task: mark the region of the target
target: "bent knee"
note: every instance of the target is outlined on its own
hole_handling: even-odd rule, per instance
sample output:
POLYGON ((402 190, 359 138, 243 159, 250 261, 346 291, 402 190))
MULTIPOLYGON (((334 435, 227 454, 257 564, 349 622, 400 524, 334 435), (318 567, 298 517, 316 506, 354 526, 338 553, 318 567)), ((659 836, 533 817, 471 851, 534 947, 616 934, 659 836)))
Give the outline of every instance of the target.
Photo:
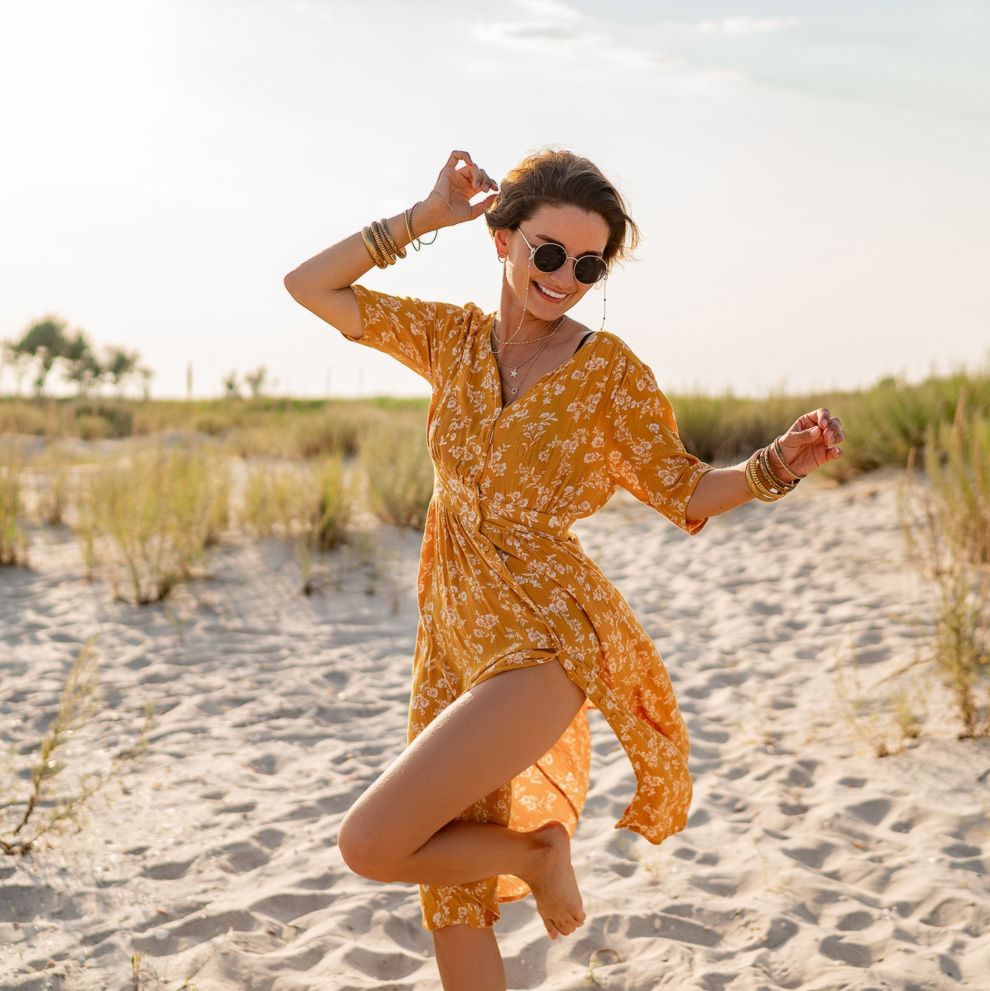
POLYGON ((338 832, 338 845, 344 862, 351 871, 371 880, 386 882, 400 880, 395 873, 398 858, 390 848, 387 836, 361 816, 349 813, 344 817, 338 832))

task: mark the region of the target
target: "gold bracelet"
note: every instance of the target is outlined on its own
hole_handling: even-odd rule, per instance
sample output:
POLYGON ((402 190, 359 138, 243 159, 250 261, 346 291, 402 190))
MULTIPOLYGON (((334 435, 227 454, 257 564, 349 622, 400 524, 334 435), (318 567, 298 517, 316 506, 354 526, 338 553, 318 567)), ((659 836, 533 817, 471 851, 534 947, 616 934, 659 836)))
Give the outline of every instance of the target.
POLYGON ((786 482, 779 478, 770 461, 769 447, 765 447, 760 452, 759 465, 764 481, 774 493, 778 493, 782 496, 794 490, 798 481, 786 482))
POLYGON ((381 256, 373 238, 372 233, 369 227, 364 227, 361 233, 362 239, 373 261, 376 266, 383 269, 387 267, 387 264, 381 256))
POLYGON ((421 247, 421 242, 415 236, 413 232, 412 221, 412 214, 416 206, 420 205, 420 200, 412 207, 407 209, 403 214, 406 228, 410 243, 414 250, 419 251, 421 247))
POLYGON ((773 450, 781 465, 787 472, 793 475, 799 480, 807 476, 805 475, 800 475, 792 468, 783 455, 779 435, 774 441, 772 445, 773 450))
POLYGON ((380 227, 377 221, 372 221, 370 227, 375 242, 388 265, 395 264, 396 258, 392 255, 380 230, 380 227))
POLYGON ((394 255, 400 258, 405 258, 406 254, 405 250, 399 247, 392 235, 388 227, 387 221, 384 217, 380 222, 381 231, 394 255))
POLYGON ((746 467, 745 474, 747 484, 751 492, 759 501, 766 502, 770 502, 775 501, 775 497, 768 492, 759 480, 756 471, 756 465, 760 452, 756 452, 749 460, 746 467))

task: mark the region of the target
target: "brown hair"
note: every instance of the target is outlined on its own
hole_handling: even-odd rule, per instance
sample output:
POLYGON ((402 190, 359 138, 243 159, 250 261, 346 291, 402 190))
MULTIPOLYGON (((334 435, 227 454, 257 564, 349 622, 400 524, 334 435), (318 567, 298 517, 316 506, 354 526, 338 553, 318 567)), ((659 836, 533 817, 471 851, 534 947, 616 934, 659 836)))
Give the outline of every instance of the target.
POLYGON ((571 205, 601 216, 608 224, 609 234, 603 257, 607 264, 626 257, 638 244, 640 231, 630 216, 624 199, 615 187, 591 161, 566 150, 544 149, 527 157, 508 173, 502 181, 497 198, 485 215, 490 232, 516 229, 543 205, 571 205))

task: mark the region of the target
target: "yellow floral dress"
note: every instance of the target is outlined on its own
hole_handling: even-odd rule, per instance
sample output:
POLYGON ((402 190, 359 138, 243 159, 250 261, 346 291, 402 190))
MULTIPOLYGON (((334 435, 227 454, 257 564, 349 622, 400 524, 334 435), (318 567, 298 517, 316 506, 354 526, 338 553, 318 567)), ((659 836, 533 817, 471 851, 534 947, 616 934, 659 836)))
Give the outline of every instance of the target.
MULTIPOLYGON (((660 655, 620 594, 585 554, 569 526, 601 508, 620 485, 692 534, 706 521, 686 522, 685 509, 699 478, 710 467, 683 451, 671 407, 650 372, 618 337, 599 331, 571 357, 503 410, 497 365, 489 343, 493 316, 470 304, 463 307, 387 296, 354 286, 365 329, 360 342, 393 356, 432 383, 427 439, 437 478, 424 536, 418 583, 420 613, 409 716, 410 741, 456 698, 488 678, 511 669, 557 659, 613 729, 631 761, 637 780, 636 793, 617 826, 636 831, 655 844, 684 827, 691 796, 686 729, 660 655)), ((461 816, 529 831, 552 819, 562 822, 572 834, 587 794, 591 736, 583 709, 554 748, 540 761, 461 816)), ((529 887, 513 876, 501 876, 458 886, 421 888, 424 927, 431 930, 459 923, 486 928, 499 918, 498 903, 524 897, 529 887)))

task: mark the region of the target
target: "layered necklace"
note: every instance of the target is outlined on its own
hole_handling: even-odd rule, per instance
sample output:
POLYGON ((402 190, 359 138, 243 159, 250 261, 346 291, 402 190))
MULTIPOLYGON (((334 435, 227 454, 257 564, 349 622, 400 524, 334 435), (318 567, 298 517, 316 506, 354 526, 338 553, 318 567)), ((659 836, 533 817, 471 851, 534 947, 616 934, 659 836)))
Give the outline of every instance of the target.
POLYGON ((515 384, 510 386, 510 395, 515 398, 529 370, 538 357, 542 354, 564 319, 562 314, 554 323, 549 333, 541 337, 525 341, 513 341, 521 326, 515 332, 507 341, 498 346, 496 331, 496 321, 493 319, 491 335, 491 348, 500 371, 504 374, 507 368, 510 379, 519 379, 515 384), (526 344, 532 344, 542 342, 539 348, 526 360, 511 367, 506 359, 503 365, 502 352, 510 346, 526 344), (522 377, 519 376, 522 369, 522 377))

